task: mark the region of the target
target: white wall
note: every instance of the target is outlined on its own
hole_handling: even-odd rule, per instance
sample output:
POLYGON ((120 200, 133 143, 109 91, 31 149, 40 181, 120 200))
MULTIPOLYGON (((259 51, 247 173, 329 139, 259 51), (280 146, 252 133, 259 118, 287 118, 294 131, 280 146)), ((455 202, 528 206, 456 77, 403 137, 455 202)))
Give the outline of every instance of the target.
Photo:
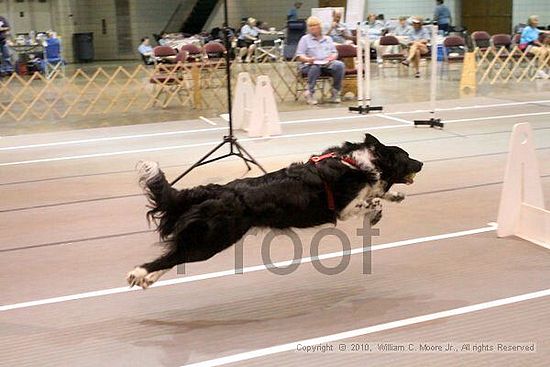
MULTIPOLYGON (((272 1, 260 0, 228 0, 228 12, 229 22, 231 27, 237 27, 240 23, 240 19, 244 17, 253 17, 279 29, 285 26, 288 10, 293 7, 295 0, 272 1)), ((217 27, 222 26, 223 22, 223 5, 220 3, 204 27, 208 30, 217 27)), ((311 13, 311 7, 318 7, 318 0, 300 0, 304 3, 299 11, 299 18, 307 18, 311 13)))
POLYGON ((513 5, 513 19, 512 24, 515 25, 519 23, 527 23, 527 18, 532 15, 538 15, 540 20, 540 24, 546 26, 550 24, 550 0, 514 0, 513 5))
MULTIPOLYGON (((125 58, 138 59, 137 50, 134 54, 122 55, 118 52, 117 39, 117 23, 114 0, 73 0, 75 8, 75 28, 76 32, 94 32, 95 55, 97 60, 105 60, 125 58), (107 25, 105 34, 102 33, 102 19, 105 19, 107 25)), ((152 37, 152 33, 159 33, 164 27, 179 3, 179 0, 130 0, 130 25, 133 45, 136 50, 140 39, 145 36, 152 37)))
MULTIPOLYGON (((416 0, 412 1, 396 0, 367 0, 367 13, 384 14, 385 19, 395 19, 401 16, 419 16, 432 19, 436 3, 435 0, 416 0)), ((447 0, 443 3, 449 7, 453 20, 453 24, 459 25, 460 12, 460 0, 447 0)))
MULTIPOLYGON (((261 0, 228 0, 229 6, 229 15, 230 25, 234 27, 238 25, 241 18, 247 16, 251 16, 257 19, 266 21, 271 25, 281 28, 286 24, 286 14, 295 1, 286 1, 269 2, 261 0)), ((426 18, 432 18, 435 5, 435 0, 417 0, 413 1, 397 0, 365 0, 366 4, 366 14, 371 12, 384 15, 386 19, 397 18, 403 15, 417 15, 426 18)), ((223 23, 223 7, 220 5, 204 27, 210 29, 223 23)), ((445 3, 450 7, 454 23, 460 26, 460 0, 446 0, 445 3)), ((300 18, 307 18, 311 13, 311 7, 318 7, 318 0, 301 0, 305 3, 300 10, 300 18)))
MULTIPOLYGON (((152 33, 159 34, 165 26, 180 2, 180 0, 157 0, 153 1, 149 0, 130 0, 130 12, 132 27, 133 40, 137 47, 141 38, 145 36, 152 37, 152 33)), ((184 23, 182 19, 180 23, 184 23)))

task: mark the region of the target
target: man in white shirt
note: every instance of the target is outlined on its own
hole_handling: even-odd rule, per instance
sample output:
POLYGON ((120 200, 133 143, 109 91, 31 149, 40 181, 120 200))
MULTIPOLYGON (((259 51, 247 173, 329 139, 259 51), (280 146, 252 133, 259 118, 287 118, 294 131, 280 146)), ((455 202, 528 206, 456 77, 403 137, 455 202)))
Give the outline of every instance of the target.
POLYGON ((336 103, 341 103, 340 93, 342 86, 342 82, 345 72, 345 64, 337 59, 338 55, 335 45, 330 37, 322 35, 321 19, 313 16, 307 19, 308 33, 301 38, 297 47, 296 55, 301 63, 300 68, 300 72, 308 78, 308 89, 305 93, 306 101, 312 105, 318 104, 314 96, 316 82, 323 72, 331 75, 333 79, 333 85, 331 102, 336 103))

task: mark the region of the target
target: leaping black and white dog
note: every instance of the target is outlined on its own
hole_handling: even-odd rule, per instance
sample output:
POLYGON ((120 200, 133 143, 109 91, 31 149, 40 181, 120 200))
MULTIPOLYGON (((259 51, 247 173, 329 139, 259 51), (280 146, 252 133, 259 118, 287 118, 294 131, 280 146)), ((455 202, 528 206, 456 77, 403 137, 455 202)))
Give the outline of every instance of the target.
POLYGON ((407 152, 397 146, 385 146, 368 133, 362 143, 345 142, 342 146, 327 149, 322 155, 313 157, 306 163, 295 163, 286 168, 259 177, 239 179, 224 185, 212 184, 181 190, 174 189, 167 181, 164 174, 155 162, 140 162, 140 181, 150 202, 148 217, 156 222, 162 242, 166 247, 166 252, 154 261, 140 265, 128 273, 127 280, 131 286, 136 285, 147 288, 173 267, 179 264, 206 260, 234 244, 252 227, 268 227, 282 229, 293 227, 306 228, 348 219, 357 216, 368 216, 372 225, 380 221, 382 212, 381 199, 398 202, 404 199, 404 194, 389 191, 393 184, 412 184, 414 175, 420 171, 423 163, 410 158, 407 152))

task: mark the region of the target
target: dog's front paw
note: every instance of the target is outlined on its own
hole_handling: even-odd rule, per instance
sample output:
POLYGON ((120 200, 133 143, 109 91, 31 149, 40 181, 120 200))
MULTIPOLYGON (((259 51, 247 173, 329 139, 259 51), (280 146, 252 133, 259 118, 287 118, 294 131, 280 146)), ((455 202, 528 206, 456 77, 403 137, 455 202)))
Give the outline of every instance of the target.
POLYGON ((137 267, 128 273, 126 279, 130 287, 136 286, 140 286, 144 289, 148 288, 148 286, 153 283, 151 283, 146 279, 148 274, 149 274, 147 270, 142 267, 137 267))
POLYGON ((378 210, 371 212, 369 215, 370 225, 373 226, 377 224, 382 218, 382 210, 378 210))
POLYGON ((396 202, 398 203, 404 200, 405 198, 405 194, 400 192, 389 192, 384 195, 384 199, 392 202, 396 202))

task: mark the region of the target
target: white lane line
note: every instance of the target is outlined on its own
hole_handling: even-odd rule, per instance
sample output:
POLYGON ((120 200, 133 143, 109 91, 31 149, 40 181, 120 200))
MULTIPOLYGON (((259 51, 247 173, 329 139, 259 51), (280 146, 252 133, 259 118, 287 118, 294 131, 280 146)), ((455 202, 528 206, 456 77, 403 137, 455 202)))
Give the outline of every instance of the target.
POLYGON ((538 291, 519 295, 466 306, 433 313, 375 325, 319 337, 297 341, 242 353, 227 356, 210 360, 195 363, 187 364, 181 367, 211 367, 220 366, 232 363, 240 362, 283 352, 296 351, 298 346, 309 346, 333 342, 356 337, 394 329, 436 320, 462 315, 526 301, 550 296, 550 288, 538 291))
MULTIPOLYGON (((214 146, 220 143, 217 141, 215 142, 209 142, 193 144, 169 146, 163 147, 121 151, 115 152, 97 153, 81 155, 39 159, 9 162, 0 163, 0 167, 5 166, 10 166, 30 164, 92 158, 114 156, 134 154, 148 152, 153 152, 188 148, 204 146, 214 146)), ((280 135, 267 137, 245 138, 240 139, 241 142, 270 140, 281 139, 287 139, 310 136, 325 135, 353 132, 358 132, 399 128, 407 126, 400 123, 400 125, 390 125, 370 127, 365 127, 353 129, 332 130, 306 133, 280 135)), ((496 119, 502 119, 533 116, 549 115, 550 112, 538 112, 536 113, 530 113, 510 115, 505 115, 449 120, 443 121, 446 123, 469 122, 474 121, 480 121, 496 119)), ((404 122, 408 125, 412 124, 408 121, 401 118, 396 121, 404 122)), ((374 116, 384 117, 394 119, 390 117, 379 114, 374 116)))
POLYGON ((174 135, 181 135, 201 132, 218 131, 227 130, 226 126, 217 128, 207 128, 188 130, 175 131, 152 133, 133 135, 116 136, 112 137, 94 138, 77 140, 56 142, 25 145, 4 147, 0 147, 0 151, 5 151, 23 149, 47 147, 67 145, 78 144, 112 141, 131 139, 154 137, 174 135))
MULTIPOLYGON (((35 148, 87 143, 133 139, 152 137, 190 134, 195 133, 226 130, 225 126, 218 128, 211 128, 175 131, 131 135, 127 135, 111 137, 95 138, 66 141, 47 143, 33 144, 17 146, 0 147, 0 151, 35 148)), ((388 118, 393 115, 423 113, 430 112, 430 110, 414 110, 410 111, 387 112, 383 114, 363 115, 352 115, 336 117, 330 117, 310 119, 292 120, 281 122, 281 124, 294 124, 314 122, 333 121, 363 118, 376 117, 376 116, 388 118)), ((546 103, 550 102, 550 100, 535 100, 531 101, 516 102, 496 104, 465 106, 461 106, 446 108, 437 108, 436 111, 453 111, 471 109, 477 109, 512 106, 529 104, 546 103)), ((408 120, 401 119, 396 121, 411 123, 408 120)), ((222 119, 226 119, 226 115, 220 115, 222 119)), ((171 121, 169 122, 186 122, 185 121, 171 121)))
MULTIPOLYGON (((76 300, 103 296, 141 290, 140 288, 117 287, 119 288, 113 288, 44 299, 0 306, 0 312, 58 303, 76 300)), ((370 251, 376 251, 399 247, 406 246, 447 239, 461 237, 493 231, 496 230, 496 226, 492 224, 485 227, 443 234, 398 241, 389 243, 371 246, 370 251)), ((248 273, 266 270, 273 267, 285 267, 294 263, 309 263, 317 259, 322 260, 341 257, 345 255, 353 255, 362 253, 369 250, 369 247, 361 247, 346 251, 339 251, 320 255, 317 257, 305 257, 300 259, 277 262, 270 265, 259 265, 242 268, 242 273, 248 273)), ((154 288, 218 278, 235 275, 235 269, 229 269, 227 270, 165 280, 156 283, 150 288, 154 288)))
POLYGON ((203 116, 199 116, 199 119, 213 126, 217 126, 217 124, 211 120, 203 116))
POLYGON ((480 121, 498 119, 512 118, 521 117, 536 116, 545 115, 549 115, 550 113, 550 112, 538 112, 536 113, 526 113, 522 114, 506 115, 496 116, 480 117, 461 119, 447 120, 443 120, 444 123, 469 122, 467 121, 480 121))
POLYGON ((169 150, 188 148, 206 146, 214 146, 220 142, 206 142, 202 143, 193 144, 170 146, 157 148, 153 148, 132 150, 121 151, 115 152, 99 153, 80 155, 38 159, 12 162, 0 163, 0 167, 3 166, 10 166, 30 164, 35 163, 54 162, 58 161, 75 160, 81 159, 114 156, 124 155, 148 152, 153 152, 169 150))
MULTIPOLYGON (((180 149, 204 146, 214 146, 219 144, 219 140, 214 142, 209 142, 193 144, 179 145, 154 148, 141 149, 101 153, 97 153, 81 155, 38 159, 0 163, 0 167, 5 166, 12 166, 39 163, 73 160, 92 158, 114 156, 134 154, 148 152, 153 152, 180 149)), ((390 129, 400 127, 404 127, 404 125, 386 125, 388 126, 365 127, 353 129, 334 130, 306 133, 281 135, 268 137, 248 138, 239 139, 240 142, 270 140, 277 139, 295 138, 309 136, 337 134, 351 132, 362 132, 376 130, 390 129)))
MULTIPOLYGON (((511 102, 507 103, 489 104, 483 105, 461 106, 452 107, 444 108, 436 108, 435 110, 436 112, 443 111, 456 111, 472 109, 480 109, 500 107, 516 106, 520 105, 533 104, 549 103, 550 100, 531 100, 533 101, 511 102)), ((404 111, 385 113, 386 115, 391 114, 389 115, 401 114, 418 113, 422 113, 431 112, 430 108, 424 110, 404 111)))
POLYGON ((404 123, 408 125, 412 125, 414 123, 411 121, 407 120, 386 114, 379 114, 375 116, 387 119, 404 123))

